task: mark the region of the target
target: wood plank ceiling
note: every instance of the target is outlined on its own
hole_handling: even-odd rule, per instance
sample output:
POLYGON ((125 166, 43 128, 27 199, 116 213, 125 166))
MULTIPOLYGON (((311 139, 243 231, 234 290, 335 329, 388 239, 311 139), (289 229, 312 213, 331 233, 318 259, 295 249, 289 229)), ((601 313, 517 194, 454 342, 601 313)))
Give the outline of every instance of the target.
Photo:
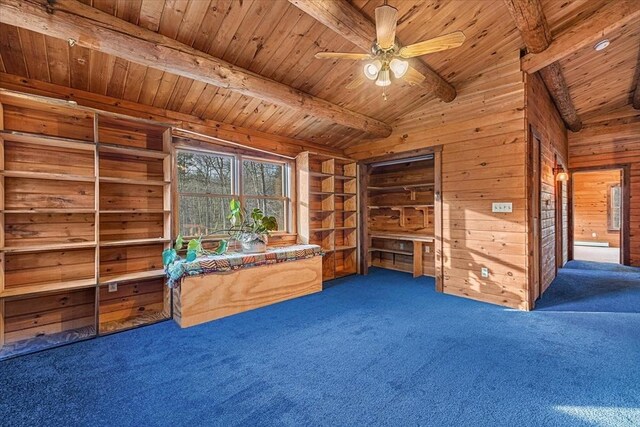
MULTIPOLYGON (((574 52, 560 62, 569 91, 577 112, 584 123, 597 122, 599 118, 629 105, 637 83, 640 60, 640 23, 634 22, 604 36, 612 43, 604 51, 597 51, 591 46, 587 46, 574 52)), ((572 28, 577 23, 587 19, 610 0, 576 0, 569 2, 554 0, 542 0, 543 9, 550 25, 552 34, 556 38, 572 28)))
MULTIPOLYGON (((383 100, 380 89, 368 83, 350 92, 343 87, 361 73, 361 62, 316 60, 313 55, 322 50, 359 52, 356 47, 285 0, 82 0, 87 4, 140 26, 157 32, 232 63, 339 105, 390 124, 426 102, 440 102, 424 90, 396 81, 388 90, 388 101, 383 100)), ((288 108, 274 105, 217 87, 129 62, 125 60, 77 46, 72 47, 65 41, 2 24, 0 28, 0 71, 7 73, 137 102, 284 136, 319 142, 341 148, 360 142, 367 137, 363 132, 336 125, 288 108)), ((425 62, 454 86, 498 63, 501 52, 524 46, 502 0, 471 1, 465 0, 391 0, 391 4, 399 9, 398 37, 408 44, 461 29, 468 39, 461 48, 425 56, 425 62)), ((560 61, 577 110, 586 120, 629 103, 640 42, 638 27, 628 26, 610 37, 612 44, 605 52, 597 53, 589 46, 560 61)), ((543 0, 543 8, 554 36, 561 33, 602 6, 607 0, 543 0)), ((381 0, 351 0, 352 4, 371 19, 381 0)))

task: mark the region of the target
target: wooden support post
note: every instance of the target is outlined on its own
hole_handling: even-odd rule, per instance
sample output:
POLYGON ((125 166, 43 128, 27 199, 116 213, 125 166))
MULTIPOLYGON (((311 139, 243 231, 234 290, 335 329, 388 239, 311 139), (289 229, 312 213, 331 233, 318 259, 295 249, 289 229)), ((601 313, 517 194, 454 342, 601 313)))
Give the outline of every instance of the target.
POLYGON ((369 178, 371 169, 370 165, 360 164, 358 168, 358 173, 359 177, 358 181, 358 196, 359 217, 360 225, 359 230, 360 252, 358 273, 364 275, 368 274, 368 269, 370 253, 369 254, 370 241, 368 227, 368 217, 369 213, 368 204, 368 192, 369 178))
POLYGON ((413 241, 413 278, 418 277, 423 275, 423 242, 419 241, 413 241))
POLYGON ((5 313, 5 303, 4 299, 0 299, 0 349, 2 349, 4 345, 5 341, 5 319, 4 321, 5 313))
POLYGON ((94 145, 92 150, 94 158, 94 175, 95 183, 94 210, 95 208, 94 219, 95 223, 94 228, 94 240, 96 244, 94 251, 94 279, 95 283, 94 292, 94 323, 95 333, 98 334, 100 330, 100 253, 100 166, 100 156, 99 149, 100 145, 99 130, 100 123, 99 122, 100 118, 98 114, 93 112, 93 139, 94 145))
POLYGON ((443 292, 444 288, 444 270, 443 265, 444 261, 443 242, 443 231, 442 214, 443 210, 442 179, 442 146, 434 147, 434 237, 435 267, 435 279, 436 281, 435 288, 437 292, 443 292))
MULTIPOLYGON (((3 174, 0 178, 0 248, 4 248, 5 244, 5 215, 4 211, 5 207, 5 179, 3 174)), ((0 293, 4 290, 5 278, 5 258, 4 253, 0 253, 0 293)), ((3 324, 3 311, 2 309, 4 302, 1 298, 0 301, 0 348, 2 347, 4 335, 3 324)), ((0 170, 4 171, 5 167, 4 154, 4 138, 0 135, 0 170)), ((4 111, 3 106, 0 102, 0 130, 4 130, 4 111)))
POLYGON ((637 67, 639 71, 635 74, 639 75, 637 80, 636 85, 633 96, 632 104, 634 108, 640 110, 640 62, 639 60, 638 67, 637 67))

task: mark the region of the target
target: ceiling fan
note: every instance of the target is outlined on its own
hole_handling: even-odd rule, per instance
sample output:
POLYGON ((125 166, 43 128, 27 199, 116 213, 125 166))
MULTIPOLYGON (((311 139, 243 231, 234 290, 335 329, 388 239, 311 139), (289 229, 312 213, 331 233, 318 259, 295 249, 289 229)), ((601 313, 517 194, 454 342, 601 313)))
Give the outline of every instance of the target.
POLYGON ((342 59, 368 61, 364 66, 364 75, 348 84, 346 89, 355 89, 368 79, 374 81, 377 86, 383 87, 383 96, 386 100, 384 88, 391 84, 391 76, 397 79, 402 78, 411 84, 420 84, 426 77, 409 65, 407 59, 435 52, 451 49, 461 46, 465 40, 464 32, 458 31, 431 39, 405 46, 401 46, 396 39, 396 31, 398 10, 387 4, 387 0, 383 4, 375 9, 376 40, 372 44, 371 53, 365 53, 318 52, 314 56, 319 59, 342 59))

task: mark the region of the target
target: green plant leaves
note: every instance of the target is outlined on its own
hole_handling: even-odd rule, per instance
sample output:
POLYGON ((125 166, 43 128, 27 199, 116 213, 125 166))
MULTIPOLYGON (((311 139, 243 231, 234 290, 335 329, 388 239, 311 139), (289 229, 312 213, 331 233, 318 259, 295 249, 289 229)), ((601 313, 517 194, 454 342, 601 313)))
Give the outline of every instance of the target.
POLYGON ((264 216, 264 215, 261 209, 257 208, 254 208, 251 213, 251 218, 256 222, 260 222, 264 216))
POLYGON ((229 204, 230 209, 230 213, 227 217, 230 221, 232 225, 229 231, 229 235, 237 240, 241 240, 248 235, 263 234, 268 234, 269 231, 277 230, 278 226, 276 218, 272 216, 265 216, 263 211, 258 208, 252 209, 247 219, 247 213, 238 200, 232 199, 229 204))
POLYGON ((188 250, 186 256, 186 260, 187 262, 191 262, 195 260, 197 257, 197 252, 194 250, 188 250))
POLYGON ((183 237, 179 234, 176 239, 175 242, 174 249, 177 251, 183 250, 182 249, 184 241, 183 237))
POLYGON ((162 254, 163 261, 163 265, 166 267, 167 266, 175 261, 177 257, 177 253, 175 249, 171 248, 169 249, 165 249, 162 254))
POLYGON ((200 239, 193 239, 188 242, 187 249, 187 251, 202 252, 202 244, 200 239))
POLYGON ((230 221, 233 226, 241 226, 244 221, 244 216, 242 208, 240 203, 237 199, 232 199, 229 204, 230 213, 227 217, 230 221))
POLYGON ((277 219, 273 216, 270 216, 262 218, 262 226, 268 231, 270 231, 277 230, 278 226, 277 219))
POLYGON ((214 253, 218 255, 224 254, 227 250, 228 246, 228 241, 226 240, 221 240, 219 243, 218 247, 214 250, 214 253))

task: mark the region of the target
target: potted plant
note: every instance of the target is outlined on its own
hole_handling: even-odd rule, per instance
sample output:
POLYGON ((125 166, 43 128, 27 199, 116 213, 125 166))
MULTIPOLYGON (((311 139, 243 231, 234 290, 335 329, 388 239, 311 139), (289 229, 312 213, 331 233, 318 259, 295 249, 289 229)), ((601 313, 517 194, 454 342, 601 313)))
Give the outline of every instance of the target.
POLYGON ((230 236, 240 242, 243 252, 250 253, 265 252, 267 247, 269 233, 277 229, 278 226, 276 218, 272 216, 265 216, 261 209, 254 208, 249 215, 245 209, 238 200, 232 199, 230 202, 230 213, 227 218, 230 220, 231 224, 229 231, 230 236))

